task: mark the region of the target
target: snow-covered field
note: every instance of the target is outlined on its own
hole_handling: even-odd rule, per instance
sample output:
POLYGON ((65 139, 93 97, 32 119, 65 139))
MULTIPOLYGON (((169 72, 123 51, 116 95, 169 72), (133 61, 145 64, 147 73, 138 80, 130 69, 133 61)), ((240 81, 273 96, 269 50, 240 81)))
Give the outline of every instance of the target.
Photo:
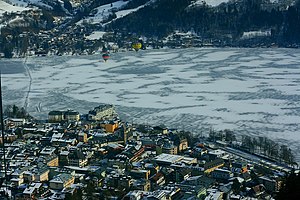
MULTIPOLYGON (((0 17, 6 12, 10 13, 13 12, 21 12, 25 10, 27 10, 30 8, 25 8, 26 5, 24 3, 16 4, 9 4, 6 2, 2 0, 0 0, 0 17)), ((13 0, 12 3, 15 3, 13 0)))
MULTIPOLYGON (((26 60, 4 60, 0 61, 3 79, 4 104, 28 105, 28 110, 32 115, 45 118, 49 111, 69 108, 84 113, 101 103, 108 103, 116 105, 117 110, 122 119, 131 122, 149 124, 164 124, 171 128, 185 129, 197 133, 204 132, 211 127, 217 130, 228 128, 234 130, 239 134, 262 135, 289 145, 295 153, 300 151, 300 59, 300 49, 238 49, 192 48, 190 49, 178 49, 150 50, 135 52, 126 52, 111 54, 111 58, 106 63, 102 61, 101 55, 81 56, 41 57, 31 57, 26 60)), ((297 153, 297 159, 300 160, 300 153, 297 153)))

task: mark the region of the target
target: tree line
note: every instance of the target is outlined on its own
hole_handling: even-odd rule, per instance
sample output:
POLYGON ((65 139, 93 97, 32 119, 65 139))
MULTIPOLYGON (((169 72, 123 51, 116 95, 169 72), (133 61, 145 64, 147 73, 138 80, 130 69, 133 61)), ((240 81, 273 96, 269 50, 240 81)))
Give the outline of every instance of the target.
POLYGON ((3 114, 5 117, 12 118, 21 118, 32 119, 32 115, 31 117, 27 112, 24 107, 19 107, 15 105, 7 105, 4 110, 3 114))
MULTIPOLYGON (((296 165, 295 157, 294 156, 291 149, 286 145, 284 144, 280 144, 266 137, 261 136, 257 137, 255 137, 247 135, 242 135, 242 137, 239 145, 235 145, 237 146, 243 150, 244 150, 250 153, 254 153, 260 155, 262 155, 275 160, 279 162, 284 162, 290 165, 296 165)), ((218 140, 221 141, 225 141, 230 144, 234 146, 233 143, 237 143, 237 139, 234 132, 230 130, 226 129, 221 131, 216 131, 212 129, 211 129, 209 133, 209 140, 214 142, 218 140)))
POLYGON ((289 43, 300 42, 300 6, 299 0, 293 5, 288 7, 288 9, 277 6, 270 3, 266 4, 267 1, 257 0, 244 0, 240 2, 233 2, 223 3, 216 7, 212 7, 205 4, 198 6, 190 6, 193 0, 158 0, 151 6, 147 6, 127 16, 113 22, 107 29, 120 30, 125 30, 129 32, 152 37, 155 36, 161 38, 171 33, 175 30, 188 31, 192 29, 199 35, 204 38, 210 38, 223 39, 229 42, 235 41, 241 38, 243 32, 255 30, 271 30, 272 36, 272 41, 280 44, 289 43), (269 7, 263 6, 264 4, 269 5, 269 7))

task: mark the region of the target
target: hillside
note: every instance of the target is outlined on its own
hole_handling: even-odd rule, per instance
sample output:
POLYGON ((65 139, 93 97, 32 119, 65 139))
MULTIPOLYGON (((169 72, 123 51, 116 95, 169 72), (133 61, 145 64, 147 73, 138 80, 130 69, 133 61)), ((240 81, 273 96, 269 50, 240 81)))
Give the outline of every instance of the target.
POLYGON ((0 25, 1 29, 0 44, 0 52, 4 53, 6 57, 23 55, 29 50, 47 52, 53 50, 54 55, 66 52, 75 53, 92 53, 108 43, 113 43, 119 47, 128 48, 129 43, 143 37, 146 43, 144 47, 151 44, 155 49, 160 46, 181 47, 210 45, 217 46, 242 46, 246 47, 269 46, 298 47, 300 42, 300 0, 277 1, 271 0, 208 0, 204 1, 194 0, 77 0, 0 0, 0 25), (93 37, 100 31, 100 37, 93 37))

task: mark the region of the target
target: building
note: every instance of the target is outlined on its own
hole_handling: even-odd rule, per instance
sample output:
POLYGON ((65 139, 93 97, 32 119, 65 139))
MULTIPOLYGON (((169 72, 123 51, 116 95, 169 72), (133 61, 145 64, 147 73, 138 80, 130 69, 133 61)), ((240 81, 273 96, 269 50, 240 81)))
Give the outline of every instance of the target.
POLYGON ((211 172, 212 179, 213 178, 214 178, 218 180, 227 180, 233 177, 233 173, 231 171, 223 169, 215 169, 215 170, 211 172))
POLYGON ((271 179, 265 176, 261 176, 263 177, 259 177, 259 183, 263 184, 265 187, 266 191, 273 193, 274 192, 278 192, 280 189, 282 185, 282 181, 281 180, 277 180, 271 179))
POLYGON ((71 152, 70 153, 68 156, 69 165, 71 166, 84 167, 86 164, 87 166, 88 161, 87 157, 79 150, 73 150, 75 151, 71 152))
POLYGON ((205 173, 209 173, 215 170, 216 169, 221 167, 224 166, 224 160, 223 160, 219 158, 216 159, 209 162, 206 162, 204 165, 205 173))
POLYGON ((63 121, 64 119, 64 112, 62 111, 50 111, 48 114, 48 122, 52 123, 59 122, 63 121))
POLYGON ((183 151, 187 149, 188 147, 188 143, 187 139, 181 139, 179 144, 178 147, 178 151, 183 151))
POLYGON ((50 188, 56 190, 61 190, 65 188, 69 187, 74 183, 75 177, 70 174, 64 173, 57 175, 56 177, 49 181, 50 185, 50 188))
POLYGON ((52 167, 58 167, 59 165, 59 160, 57 155, 53 154, 51 156, 45 157, 45 161, 47 166, 52 167))
POLYGON ((108 122, 110 123, 105 124, 105 127, 104 125, 106 132, 110 133, 114 133, 114 132, 118 127, 118 122, 112 121, 108 122))
POLYGON ((25 124, 26 120, 23 118, 11 118, 4 120, 5 127, 6 126, 9 128, 23 126, 25 124))
POLYGON ((187 157, 178 155, 166 154, 164 153, 157 156, 153 159, 158 165, 170 166, 171 164, 175 164, 181 162, 186 164, 190 164, 197 163, 197 159, 195 158, 187 157))
POLYGON ((80 117, 79 112, 71 110, 66 110, 68 111, 50 111, 48 114, 48 122, 52 123, 56 123, 64 121, 79 121, 80 119, 80 117))
POLYGON ((78 134, 78 141, 80 142, 87 143, 88 139, 87 141, 87 133, 81 132, 78 134))
POLYGON ((114 107, 113 105, 99 105, 99 106, 94 108, 93 110, 89 111, 88 115, 88 119, 91 120, 101 120, 106 117, 113 116, 115 112, 114 107))
POLYGON ((79 112, 72 110, 68 110, 64 112, 64 120, 69 121, 79 121, 80 119, 80 117, 79 112))
POLYGON ((36 198, 36 194, 38 194, 42 187, 42 183, 32 183, 31 185, 24 190, 21 196, 21 198, 16 198, 21 200, 27 199, 25 200, 29 199, 27 200, 31 199, 35 199, 36 198))
POLYGON ((136 179, 147 179, 148 181, 150 174, 150 170, 131 170, 130 173, 131 176, 136 179))

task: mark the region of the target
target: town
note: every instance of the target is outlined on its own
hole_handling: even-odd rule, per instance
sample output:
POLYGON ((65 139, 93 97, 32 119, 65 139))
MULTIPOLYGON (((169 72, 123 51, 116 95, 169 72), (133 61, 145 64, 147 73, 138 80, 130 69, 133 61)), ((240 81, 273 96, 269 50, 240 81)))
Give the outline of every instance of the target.
MULTIPOLYGON (((271 148, 265 149, 260 145, 253 145, 253 139, 244 136, 240 143, 233 132, 229 130, 219 131, 211 130, 207 137, 193 134, 185 130, 176 130, 160 124, 155 126, 128 123, 120 119, 113 105, 101 104, 84 114, 71 110, 60 111, 56 110, 49 112, 46 122, 31 118, 24 110, 14 106, 9 107, 4 113, 4 134, 0 140, 2 147, 0 153, 2 162, 0 189, 3 198, 20 200, 29 199, 126 199, 134 200, 147 199, 169 200, 192 199, 274 199, 282 186, 287 173, 294 171, 298 172, 298 167, 287 147, 283 145, 275 157, 270 154, 263 154, 257 152, 274 152, 271 148)), ((260 138, 256 141, 275 144, 265 138, 260 138)))

